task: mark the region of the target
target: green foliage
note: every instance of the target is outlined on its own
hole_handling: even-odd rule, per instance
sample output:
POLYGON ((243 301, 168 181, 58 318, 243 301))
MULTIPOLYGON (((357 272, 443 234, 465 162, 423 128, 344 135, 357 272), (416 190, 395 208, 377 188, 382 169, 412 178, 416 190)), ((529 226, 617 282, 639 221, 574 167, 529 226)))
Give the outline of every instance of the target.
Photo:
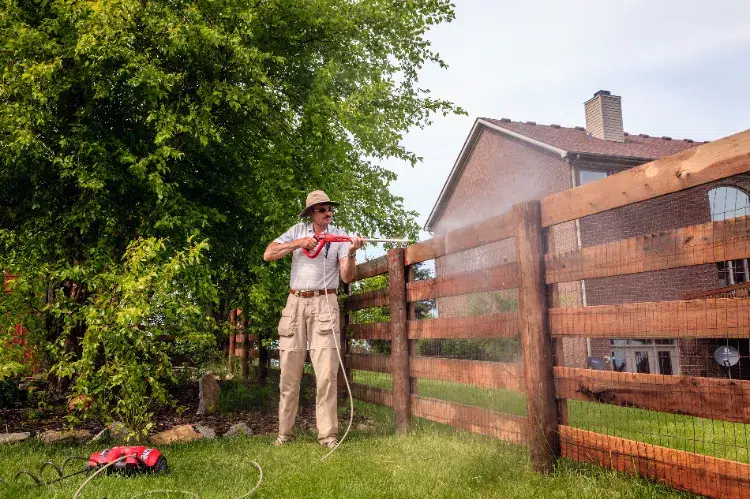
POLYGON ((265 387, 241 381, 232 380, 222 382, 219 403, 219 412, 226 413, 244 411, 248 411, 255 412, 268 410, 274 401, 275 389, 269 386, 265 387))
POLYGON ((24 400, 24 392, 19 387, 18 382, 12 379, 6 379, 4 380, 0 380, 0 408, 9 408, 18 404, 24 400))
MULTIPOLYGON (((443 0, 341 2, 336 0, 213 1, 63 0, 36 2, 9 0, 0 5, 0 268, 22 275, 11 298, 0 301, 0 331, 23 322, 52 373, 57 388, 96 396, 93 409, 143 422, 150 403, 168 400, 163 382, 170 377, 169 347, 155 339, 161 335, 213 334, 220 340, 229 310, 238 306, 248 311, 251 333, 270 340, 288 287, 289 260, 267 264, 261 260, 265 246, 294 222, 307 191, 320 187, 342 204, 336 222, 348 230, 370 235, 416 235, 415 218, 387 188, 396 176, 375 162, 392 156, 415 163, 419 158, 399 145, 406 129, 428 125, 433 114, 462 111, 418 88, 418 71, 427 63, 445 66, 424 37, 428 28, 453 19, 453 5, 443 0)), ((18 365, 3 362, 7 375, 18 372, 18 365)))

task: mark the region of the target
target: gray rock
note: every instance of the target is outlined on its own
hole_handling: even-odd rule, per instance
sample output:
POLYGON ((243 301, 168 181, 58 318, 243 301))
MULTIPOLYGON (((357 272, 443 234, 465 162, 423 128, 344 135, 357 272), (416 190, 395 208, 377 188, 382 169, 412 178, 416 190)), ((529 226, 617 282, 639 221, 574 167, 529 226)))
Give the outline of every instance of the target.
POLYGON ((227 437, 231 437, 243 435, 249 436, 252 435, 252 430, 244 423, 238 423, 231 426, 227 432, 222 436, 227 437))
POLYGON ((109 424, 107 429, 109 433, 109 437, 114 441, 121 442, 125 441, 129 433, 129 429, 122 422, 116 421, 109 424))
POLYGON ((213 439, 217 436, 215 430, 207 426, 202 425, 198 424, 199 425, 195 425, 195 430, 202 435, 206 439, 213 439))
POLYGON ((211 372, 207 372, 199 381, 199 407, 197 413, 199 415, 204 415, 212 413, 216 411, 218 407, 220 395, 220 388, 214 376, 211 372))
POLYGON ((0 434, 0 444, 9 444, 24 441, 30 437, 30 432, 24 432, 20 433, 10 433, 0 434))
POLYGON ((46 444, 76 442, 81 442, 90 440, 92 437, 91 433, 86 430, 77 430, 65 431, 49 430, 37 435, 37 439, 46 444))

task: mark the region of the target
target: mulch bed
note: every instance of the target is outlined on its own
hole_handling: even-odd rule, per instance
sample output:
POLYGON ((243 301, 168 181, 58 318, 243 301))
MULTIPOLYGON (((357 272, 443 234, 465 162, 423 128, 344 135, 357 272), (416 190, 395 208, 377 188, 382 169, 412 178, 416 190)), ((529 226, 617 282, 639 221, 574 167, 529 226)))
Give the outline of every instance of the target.
MULTIPOLYGON (((197 415, 198 401, 198 387, 197 383, 181 385, 171 394, 185 410, 180 414, 170 407, 161 408, 154 414, 155 426, 151 433, 157 433, 181 424, 200 424, 210 427, 216 431, 217 436, 224 434, 232 425, 243 422, 252 430, 253 434, 276 434, 278 427, 278 405, 276 400, 269 404, 270 408, 265 411, 241 411, 223 414, 197 415)), ((66 412, 64 408, 45 411, 32 411, 28 408, 13 408, 11 409, 0 409, 0 432, 30 432, 34 435, 50 430, 66 430, 66 412), (34 418, 28 417, 34 412, 34 418)), ((315 430, 315 402, 302 397, 300 401, 300 412, 297 418, 297 428, 315 430)), ((76 426, 77 429, 83 429, 95 434, 102 430, 105 426, 103 422, 97 419, 89 419, 76 426)))

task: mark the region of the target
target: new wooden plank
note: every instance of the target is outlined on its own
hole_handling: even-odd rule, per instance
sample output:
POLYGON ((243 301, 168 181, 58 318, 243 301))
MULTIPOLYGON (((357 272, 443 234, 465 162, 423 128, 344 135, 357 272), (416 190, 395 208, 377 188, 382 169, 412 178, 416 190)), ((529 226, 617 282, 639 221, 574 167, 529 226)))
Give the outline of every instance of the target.
POLYGON ((521 363, 511 363, 439 358, 420 356, 411 357, 410 372, 411 377, 448 381, 486 388, 496 388, 517 391, 523 391, 523 368, 521 363))
POLYGON ((362 293, 349 295, 344 301, 344 306, 345 310, 350 311, 373 307, 377 307, 388 306, 388 293, 387 289, 381 289, 362 293))
POLYGON ((742 173, 750 171, 750 129, 722 139, 698 146, 689 150, 642 165, 585 185, 550 195, 542 199, 542 224, 546 227, 623 206, 650 199, 742 173))
POLYGON ((613 276, 704 264, 746 258, 750 257, 750 215, 729 220, 702 224, 610 242, 605 244, 545 255, 546 271, 546 283, 552 283, 613 276))
POLYGON ((378 258, 372 259, 357 265, 354 282, 364 279, 387 273, 388 267, 387 256, 384 255, 378 258))
POLYGON ((557 397, 618 405, 741 423, 750 423, 750 381, 700 377, 645 374, 559 367, 554 367, 555 384, 557 397))
POLYGON ((367 402, 385 406, 392 407, 392 393, 389 391, 357 383, 350 383, 353 398, 367 402))
POLYGON ((407 283, 407 300, 411 302, 449 296, 514 288, 518 287, 519 277, 518 267, 514 262, 486 269, 407 283))
POLYGON ((374 354, 348 354, 347 356, 348 368, 385 373, 390 373, 390 355, 374 354))
POLYGON ((390 329, 390 323, 386 322, 378 322, 376 323, 354 324, 349 324, 347 327, 350 339, 384 339, 388 340, 391 338, 390 329))
POLYGON ((525 418, 473 406, 468 406, 420 396, 411 395, 411 411, 413 416, 431 420, 465 430, 494 437, 518 444, 526 444, 526 422, 525 418))
POLYGON ((549 310, 550 327, 553 336, 575 336, 621 338, 750 338, 750 298, 720 298, 715 299, 633 303, 573 308, 553 308, 549 310))
POLYGON ((508 212, 503 214, 490 217, 474 224, 447 232, 427 241, 421 242, 406 248, 405 263, 408 265, 436 258, 443 255, 455 253, 509 238, 513 236, 514 222, 512 214, 508 212))
POLYGON ((595 464, 621 472, 647 477, 675 488, 714 498, 733 499, 750 496, 750 465, 742 463, 610 436, 561 425, 559 429, 561 438, 562 456, 573 460, 595 464))
POLYGON ((518 312, 506 312, 496 314, 473 316, 450 317, 418 320, 410 320, 407 326, 410 339, 462 338, 504 338, 517 336, 519 332, 519 319, 518 312))

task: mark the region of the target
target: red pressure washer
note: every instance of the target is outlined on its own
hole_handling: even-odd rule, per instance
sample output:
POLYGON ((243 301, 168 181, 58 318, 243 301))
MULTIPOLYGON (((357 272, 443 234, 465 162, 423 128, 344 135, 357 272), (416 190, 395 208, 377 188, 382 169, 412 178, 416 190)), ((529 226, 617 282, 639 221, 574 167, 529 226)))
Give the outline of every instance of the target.
POLYGON ((91 455, 86 466, 86 471, 96 471, 101 468, 111 464, 108 469, 114 472, 118 472, 126 474, 141 473, 161 473, 168 470, 168 466, 166 458, 158 449, 144 446, 117 446, 95 453, 91 455))
MULTIPOLYGON (((310 258, 316 258, 326 244, 330 243, 351 242, 354 236, 326 234, 315 234, 313 237, 319 242, 313 251, 303 248, 304 254, 310 258)), ((372 239, 364 238, 365 242, 372 243, 412 243, 414 240, 404 239, 372 239)))

